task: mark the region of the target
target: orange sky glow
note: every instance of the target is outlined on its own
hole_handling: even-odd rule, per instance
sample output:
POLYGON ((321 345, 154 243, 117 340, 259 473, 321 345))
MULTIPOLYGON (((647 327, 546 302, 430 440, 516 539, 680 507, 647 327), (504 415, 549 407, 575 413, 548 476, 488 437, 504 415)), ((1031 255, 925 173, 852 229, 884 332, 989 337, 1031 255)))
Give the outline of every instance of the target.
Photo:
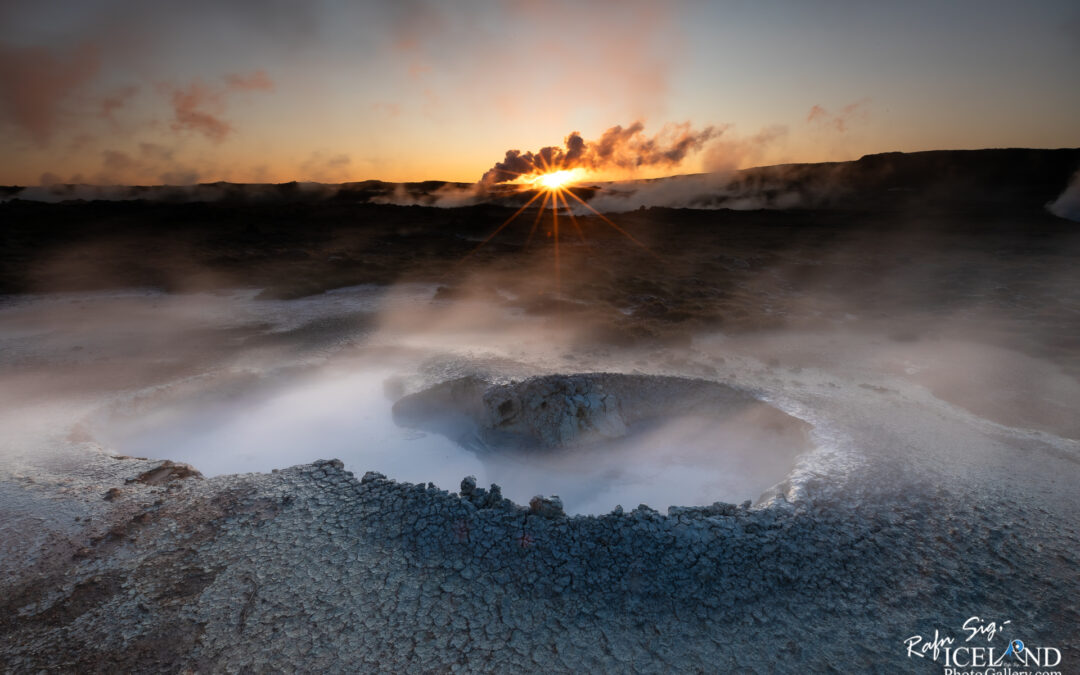
POLYGON ((867 153, 948 148, 1080 146, 1080 92, 1072 65, 1080 60, 1080 9, 1072 2, 1047 2, 1035 13, 1006 2, 908 3, 873 7, 844 3, 739 3, 492 0, 459 4, 416 1, 397 3, 192 2, 183 7, 126 1, 45 2, 0 4, 0 141, 5 149, 0 184, 180 184, 212 182, 479 180, 511 150, 536 153, 547 146, 560 148, 576 131, 594 154, 578 176, 592 179, 641 178, 779 163, 853 159, 867 153), (612 127, 629 128, 642 124, 632 146, 654 158, 641 163, 598 155, 597 144, 612 127), (685 150, 666 155, 684 134, 702 134, 685 150))

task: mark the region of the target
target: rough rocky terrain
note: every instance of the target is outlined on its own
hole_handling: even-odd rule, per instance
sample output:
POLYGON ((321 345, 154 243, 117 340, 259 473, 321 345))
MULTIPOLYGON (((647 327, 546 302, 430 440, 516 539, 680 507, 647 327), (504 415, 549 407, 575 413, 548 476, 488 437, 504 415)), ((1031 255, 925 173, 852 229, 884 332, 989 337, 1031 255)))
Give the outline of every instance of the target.
POLYGON ((723 504, 658 513, 646 507, 600 517, 541 516, 464 482, 459 495, 429 486, 397 483, 373 472, 358 479, 334 460, 265 474, 203 479, 185 470, 162 476, 161 462, 113 457, 90 450, 93 459, 74 472, 5 484, 5 495, 50 502, 44 514, 81 514, 87 523, 34 554, 33 570, 5 595, 2 657, 8 670, 125 671, 355 670, 533 672, 772 671, 776 670, 890 672, 921 667, 903 656, 902 639, 945 622, 951 626, 988 607, 1023 624, 1027 644, 1055 644, 1076 659, 1077 526, 1020 500, 973 500, 963 492, 902 483, 857 505, 810 481, 794 504, 780 498, 760 510, 723 504))
POLYGON ((375 473, 355 476, 333 460, 266 473, 205 478, 184 465, 125 457, 67 434, 63 426, 40 432, 38 444, 63 446, 57 455, 21 448, 0 481, 4 549, 0 563, 5 585, 0 661, 12 672, 146 672, 286 670, 432 672, 566 672, 586 669, 603 672, 939 671, 941 666, 907 658, 903 641, 910 636, 952 632, 972 615, 1012 623, 1027 644, 1059 647, 1066 669, 1080 654, 1080 617, 1072 600, 1080 589, 1076 442, 1000 426, 943 404, 909 378, 880 373, 881 354, 866 358, 846 349, 843 365, 807 364, 799 349, 823 353, 824 336, 805 335, 791 344, 780 336, 722 348, 703 343, 684 369, 715 363, 724 379, 737 375, 784 409, 807 416, 825 453, 813 452, 760 506, 720 504, 658 512, 644 505, 603 515, 567 517, 553 498, 517 505, 467 477, 455 493, 430 485, 400 483, 375 473), (790 365, 768 366, 768 355, 790 365))
MULTIPOLYGON (((627 214, 618 221, 653 247, 649 254, 583 218, 590 244, 564 247, 562 287, 554 286, 548 245, 525 249, 516 235, 494 240, 462 266, 459 260, 509 214, 497 207, 445 210, 350 204, 3 204, 2 288, 43 294, 5 297, 0 308, 0 670, 7 672, 455 672, 942 672, 942 663, 907 654, 908 637, 956 636, 970 616, 1006 625, 990 645, 1015 638, 1062 651, 1061 672, 1080 668, 1080 491, 1080 443, 1076 424, 1080 366, 1080 236, 1074 223, 1052 217, 1032 198, 1059 189, 1039 171, 1028 183, 974 202, 902 192, 882 210, 861 197, 836 210, 709 212, 655 209, 627 214), (357 355, 408 366, 385 384, 392 400, 429 401, 416 426, 439 410, 554 450, 575 448, 583 430, 616 436, 658 410, 752 399, 806 432, 810 443, 778 485, 756 502, 656 509, 628 503, 610 513, 571 517, 551 493, 512 503, 492 484, 407 484, 331 458, 269 472, 214 476, 204 467, 128 457, 96 438, 95 422, 113 415, 147 420, 190 404, 224 405, 251 389, 298 386, 300 373, 357 369, 357 355), (309 295, 339 285, 404 279, 433 281, 404 311, 363 298, 393 296, 393 288, 309 295), (644 394, 639 383, 698 382, 703 398, 644 394), (175 293, 56 294, 147 285, 175 293), (555 402, 550 414, 521 415, 531 400, 555 402), (267 290, 229 296, 240 280, 267 290)), ((1011 183, 1013 173, 987 169, 970 180, 1011 183)), ((892 193, 891 173, 872 161, 882 193, 892 193)))
POLYGON ((761 402, 747 392, 719 383, 700 379, 606 373, 538 376, 520 382, 492 383, 474 376, 451 380, 399 399, 392 410, 396 421, 405 426, 430 429, 442 433, 477 451, 546 450, 580 447, 626 437, 636 427, 684 416, 699 416, 717 420, 739 415, 752 417, 755 424, 788 436, 793 453, 803 449, 806 424, 761 402))

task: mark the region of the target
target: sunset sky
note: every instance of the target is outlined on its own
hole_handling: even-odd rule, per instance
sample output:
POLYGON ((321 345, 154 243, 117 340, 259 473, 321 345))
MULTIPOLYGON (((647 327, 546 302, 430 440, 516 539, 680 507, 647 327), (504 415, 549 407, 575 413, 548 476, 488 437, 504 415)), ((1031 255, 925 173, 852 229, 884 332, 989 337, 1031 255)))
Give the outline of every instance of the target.
POLYGON ((666 138, 714 127, 706 142, 679 163, 642 169, 638 175, 690 172, 793 161, 851 159, 873 152, 952 148, 1080 146, 1080 7, 1075 0, 1032 2, 654 2, 491 1, 354 3, 275 0, 157 2, 88 0, 23 2, 0 0, 0 184, 85 183, 185 183, 215 181, 477 180, 510 149, 538 151, 576 131, 588 142, 614 126, 644 122, 644 134, 666 138))

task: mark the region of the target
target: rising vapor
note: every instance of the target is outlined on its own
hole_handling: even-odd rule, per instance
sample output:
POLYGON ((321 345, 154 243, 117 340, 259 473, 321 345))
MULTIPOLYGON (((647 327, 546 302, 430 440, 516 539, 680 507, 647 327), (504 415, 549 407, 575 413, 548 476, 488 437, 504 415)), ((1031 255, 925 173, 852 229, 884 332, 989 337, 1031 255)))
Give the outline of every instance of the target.
POLYGON ((723 133, 724 129, 709 126, 700 131, 693 131, 688 123, 666 125, 660 132, 651 137, 645 135, 643 122, 638 121, 625 128, 620 125, 609 128, 597 141, 585 141, 577 130, 564 139, 564 147, 547 146, 535 153, 513 149, 507 151, 503 160, 497 163, 483 175, 479 183, 488 185, 511 181, 521 176, 542 173, 558 169, 631 170, 647 167, 673 167, 682 162, 689 154, 699 151, 705 143, 723 133))
POLYGON ((1056 216, 1070 220, 1080 222, 1080 171, 1077 171, 1073 176, 1069 184, 1063 192, 1052 202, 1047 205, 1048 210, 1056 216))

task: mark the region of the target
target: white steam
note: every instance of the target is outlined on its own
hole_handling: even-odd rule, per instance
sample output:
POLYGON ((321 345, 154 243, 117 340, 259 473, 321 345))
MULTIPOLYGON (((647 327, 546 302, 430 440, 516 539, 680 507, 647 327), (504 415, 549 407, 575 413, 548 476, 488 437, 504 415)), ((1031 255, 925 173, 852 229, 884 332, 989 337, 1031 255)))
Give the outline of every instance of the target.
POLYGON ((1080 170, 1073 176, 1068 186, 1056 200, 1047 205, 1048 210, 1056 216, 1070 220, 1080 222, 1080 170))
MULTIPOLYGON (((1024 286, 1028 304, 1007 311, 988 303, 1009 283, 991 258, 958 259, 950 250, 944 269, 973 268, 984 272, 985 286, 972 287, 970 305, 951 308, 948 318, 929 309, 901 309, 924 297, 938 247, 924 245, 908 279, 891 278, 872 314, 828 289, 846 288, 842 271, 787 293, 782 312, 790 327, 741 337, 699 329, 681 346, 613 347, 589 332, 616 309, 573 299, 569 278, 562 297, 552 296, 551 259, 538 255, 534 268, 516 261, 511 271, 479 273, 448 292, 422 285, 350 288, 292 301, 258 300, 256 291, 181 295, 136 292, 22 297, 0 306, 0 450, 8 467, 14 455, 28 456, 91 439, 119 453, 186 461, 207 474, 260 471, 337 456, 357 475, 370 470, 455 491, 462 477, 475 474, 480 484, 499 483, 507 496, 522 504, 535 494, 559 494, 570 511, 593 513, 645 503, 655 508, 752 499, 789 474, 790 463, 756 450, 779 441, 751 423, 676 416, 603 447, 551 454, 478 456, 440 435, 398 427, 390 414, 394 399, 469 374, 504 381, 554 373, 613 372, 706 377, 745 388, 837 437, 847 435, 858 452, 891 458, 906 454, 933 470, 976 475, 986 466, 1014 468, 1017 449, 1049 448, 1028 473, 1068 457, 1080 435, 1074 411, 1080 384, 1061 354, 1034 352, 1030 344, 1057 344, 1041 334, 1031 312, 1053 307, 1051 298, 1030 299, 1032 285, 1024 286)), ((745 283, 746 303, 776 292, 773 281, 783 270, 774 267, 745 283)), ((575 268, 574 281, 588 285, 621 284, 601 266, 575 268)), ((1070 267, 1036 280, 1043 289, 1075 289, 1076 271, 1070 267)), ((870 246, 856 241, 845 254, 856 257, 870 246)))

